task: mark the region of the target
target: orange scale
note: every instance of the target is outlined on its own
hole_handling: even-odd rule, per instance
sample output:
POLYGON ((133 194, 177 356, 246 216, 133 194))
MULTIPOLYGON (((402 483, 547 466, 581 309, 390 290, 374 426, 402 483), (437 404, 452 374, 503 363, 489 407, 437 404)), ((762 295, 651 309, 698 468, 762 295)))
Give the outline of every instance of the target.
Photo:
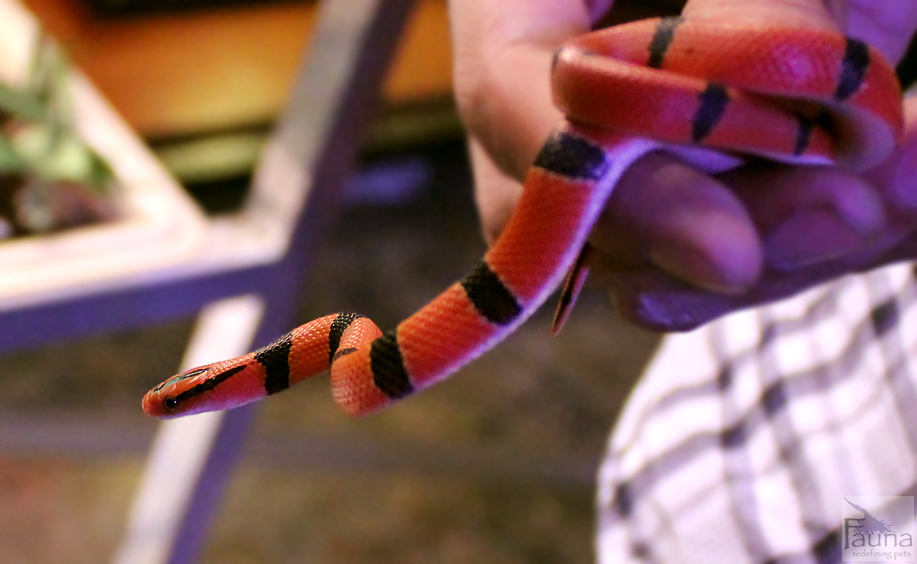
MULTIPOLYGON (((213 389, 208 395, 204 396, 208 405, 217 406, 223 409, 232 408, 266 396, 265 385, 265 373, 257 363, 253 363, 249 367, 213 389), (244 398, 244 402, 239 400, 244 398)), ((187 401, 189 408, 193 409, 195 398, 187 401)), ((213 373, 219 373, 224 371, 219 370, 213 373)))
POLYGON ((755 25, 741 25, 725 26, 711 23, 710 25, 685 26, 681 28, 667 51, 663 68, 674 72, 703 77, 716 82, 723 82, 738 88, 795 97, 801 92, 829 98, 834 89, 834 77, 844 51, 843 38, 836 35, 795 29, 766 28, 755 25), (722 56, 726 48, 730 56, 722 56))
MULTIPOLYGON (((766 103, 759 103, 750 98, 732 99, 716 125, 700 144, 707 146, 766 155, 793 155, 799 128, 798 118, 766 103)), ((829 159, 835 158, 835 144, 831 137, 821 128, 813 127, 804 155, 821 157, 829 159)))
POLYGON ((331 376, 332 393, 336 403, 350 416, 369 414, 390 404, 392 400, 375 386, 368 356, 370 345, 368 344, 356 352, 338 359, 334 364, 331 376))
POLYGON ((556 269, 557 258, 567 253, 575 237, 579 220, 586 208, 590 205, 594 194, 595 186, 592 182, 571 179, 536 169, 527 178, 525 191, 538 192, 538 197, 522 198, 514 214, 495 245, 485 256, 486 261, 520 303, 524 304, 540 292, 547 276, 556 269))
POLYGON ((290 350, 288 361, 290 369, 290 379, 291 385, 318 373, 327 370, 329 363, 329 336, 331 324, 337 316, 337 314, 324 317, 299 327, 292 332, 292 346, 290 350))
POLYGON ((353 320, 341 337, 338 350, 350 348, 356 348, 358 349, 382 336, 382 332, 376 324, 366 317, 360 317, 353 320))
POLYGON ((703 80, 636 66, 610 59, 568 57, 559 61, 552 78, 556 105, 574 122, 587 123, 599 127, 613 126, 615 131, 683 143, 690 139, 690 120, 696 107, 698 96, 708 84, 703 80))
POLYGON ((489 322, 481 315, 470 301, 461 285, 455 284, 419 312, 402 322, 397 329, 399 347, 405 368, 416 388, 422 388, 446 376, 451 370, 471 360, 480 347, 499 331, 500 327, 489 322), (442 319, 448 319, 450 323, 442 323, 442 319))

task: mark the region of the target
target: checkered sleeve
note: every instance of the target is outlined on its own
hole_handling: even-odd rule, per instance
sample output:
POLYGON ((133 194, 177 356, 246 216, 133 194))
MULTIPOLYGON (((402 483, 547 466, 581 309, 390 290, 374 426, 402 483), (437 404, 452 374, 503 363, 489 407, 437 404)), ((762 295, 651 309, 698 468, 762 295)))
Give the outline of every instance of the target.
POLYGON ((909 361, 917 344, 917 288, 912 267, 900 265, 846 278, 770 306, 736 313, 688 334, 667 337, 628 402, 612 436, 599 475, 598 562, 723 563, 834 562, 841 561, 841 498, 860 495, 911 496, 917 487, 917 394, 913 362, 909 361))

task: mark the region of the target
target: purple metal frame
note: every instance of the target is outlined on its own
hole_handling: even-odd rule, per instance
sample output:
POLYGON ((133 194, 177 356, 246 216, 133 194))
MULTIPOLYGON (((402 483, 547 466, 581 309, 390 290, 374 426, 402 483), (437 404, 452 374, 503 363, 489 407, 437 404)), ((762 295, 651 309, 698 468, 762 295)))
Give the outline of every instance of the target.
MULTIPOLYGON (((70 300, 0 312, 0 352, 42 345, 50 342, 158 323, 195 313, 208 304, 228 297, 256 293, 265 300, 265 310, 252 346, 262 346, 289 328, 293 320, 288 304, 294 301, 307 273, 310 259, 343 196, 343 184, 353 167, 362 138, 375 109, 380 86, 415 0, 322 0, 318 24, 289 102, 271 138, 285 150, 288 162, 300 163, 300 177, 305 183, 306 198, 290 237, 287 253, 277 262, 92 295, 70 300)), ((188 499, 175 536, 163 562, 175 564, 196 561, 233 466, 241 450, 245 434, 255 415, 254 407, 227 411, 209 448, 203 470, 188 499)), ((252 191, 283 189, 260 184, 277 181, 277 174, 257 174, 252 191)), ((262 162, 264 168, 277 163, 262 162)))

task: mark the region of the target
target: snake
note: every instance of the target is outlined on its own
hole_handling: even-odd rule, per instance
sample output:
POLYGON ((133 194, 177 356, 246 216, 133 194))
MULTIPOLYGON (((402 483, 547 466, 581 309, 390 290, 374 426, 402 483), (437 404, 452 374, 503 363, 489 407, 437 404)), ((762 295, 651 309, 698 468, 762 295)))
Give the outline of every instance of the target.
POLYGON ((392 329, 382 331, 369 318, 353 313, 332 314, 301 325, 269 345, 237 358, 199 366, 167 379, 143 396, 142 407, 148 415, 165 418, 233 408, 274 394, 329 368, 333 397, 348 415, 374 413, 452 374, 506 338, 562 286, 555 326, 565 320, 588 272, 590 231, 622 175, 634 161, 653 150, 671 151, 712 174, 759 158, 802 166, 840 165, 861 172, 881 162, 896 148, 905 130, 901 87, 889 62, 868 43, 835 31, 717 19, 674 17, 637 21, 594 31, 572 38, 554 53, 550 76, 554 102, 565 117, 543 145, 525 179, 522 195, 499 237, 467 275, 392 329))

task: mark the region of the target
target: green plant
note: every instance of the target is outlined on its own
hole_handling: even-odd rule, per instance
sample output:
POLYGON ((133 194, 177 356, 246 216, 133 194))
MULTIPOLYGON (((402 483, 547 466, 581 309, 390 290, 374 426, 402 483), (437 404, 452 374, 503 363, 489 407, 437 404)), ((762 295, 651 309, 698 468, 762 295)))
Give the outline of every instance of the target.
POLYGON ((103 219, 110 214, 110 206, 103 204, 113 194, 113 174, 108 164, 78 135, 74 126, 71 94, 68 81, 68 62, 62 53, 48 38, 39 37, 26 79, 22 85, 0 84, 0 175, 12 201, 0 207, 13 217, 18 231, 31 232, 47 231, 103 219))

